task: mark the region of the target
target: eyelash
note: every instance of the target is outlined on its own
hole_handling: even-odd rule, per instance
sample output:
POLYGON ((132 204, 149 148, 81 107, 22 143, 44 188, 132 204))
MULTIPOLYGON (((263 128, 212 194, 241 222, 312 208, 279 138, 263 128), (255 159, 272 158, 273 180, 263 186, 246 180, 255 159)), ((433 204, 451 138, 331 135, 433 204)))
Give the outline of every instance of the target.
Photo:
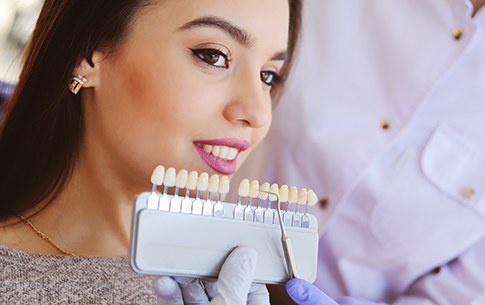
MULTIPOLYGON (((202 48, 200 49, 191 49, 193 55, 203 62, 211 67, 216 68, 221 68, 225 69, 229 68, 229 63, 231 62, 230 55, 229 55, 218 49, 212 48, 202 48), (221 58, 221 56, 224 60, 224 65, 218 65, 217 63, 221 58)), ((283 79, 279 74, 273 71, 261 71, 260 74, 261 80, 266 86, 273 87, 281 83, 283 79), (269 77, 270 81, 264 80, 266 74, 269 77)))
POLYGON ((217 68, 222 68, 226 69, 228 68, 231 61, 229 57, 229 55, 218 49, 210 48, 204 48, 200 49, 191 49, 192 53, 199 59, 210 66, 217 68), (218 65, 216 64, 220 59, 221 56, 225 61, 224 65, 218 65), (216 62, 212 62, 212 61, 216 56, 216 62))

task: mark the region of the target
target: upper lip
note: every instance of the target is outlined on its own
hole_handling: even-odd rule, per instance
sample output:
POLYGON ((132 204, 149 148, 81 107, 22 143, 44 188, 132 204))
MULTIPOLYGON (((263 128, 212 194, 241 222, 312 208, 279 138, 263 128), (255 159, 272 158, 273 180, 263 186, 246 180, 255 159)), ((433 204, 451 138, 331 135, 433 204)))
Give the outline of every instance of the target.
POLYGON ((234 138, 226 138, 222 139, 218 139, 198 140, 194 141, 195 144, 202 144, 211 145, 226 146, 230 147, 235 148, 240 152, 245 150, 249 148, 249 143, 248 141, 234 138))

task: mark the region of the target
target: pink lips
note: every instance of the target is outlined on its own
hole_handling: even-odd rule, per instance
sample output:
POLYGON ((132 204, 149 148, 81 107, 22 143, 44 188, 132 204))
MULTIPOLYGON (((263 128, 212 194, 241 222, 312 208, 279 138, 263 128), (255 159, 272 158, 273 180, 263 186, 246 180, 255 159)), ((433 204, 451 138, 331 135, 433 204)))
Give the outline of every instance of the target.
POLYGON ((231 138, 226 139, 220 139, 202 140, 194 141, 194 148, 201 158, 209 167, 218 172, 225 175, 232 175, 236 171, 237 167, 237 158, 233 160, 224 160, 217 157, 211 154, 206 152, 201 146, 205 144, 208 145, 213 145, 226 146, 230 147, 235 148, 240 152, 245 150, 249 148, 249 144, 247 141, 231 138))

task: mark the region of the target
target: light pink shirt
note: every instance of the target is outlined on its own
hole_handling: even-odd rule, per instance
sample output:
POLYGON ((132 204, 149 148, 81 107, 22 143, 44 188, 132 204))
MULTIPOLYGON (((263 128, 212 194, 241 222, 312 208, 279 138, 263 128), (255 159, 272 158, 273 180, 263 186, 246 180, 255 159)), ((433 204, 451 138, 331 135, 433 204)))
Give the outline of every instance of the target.
POLYGON ((485 304, 485 161, 485 9, 481 9, 472 20, 471 15, 472 7, 467 1, 459 0, 328 1, 306 0, 302 46, 300 54, 283 99, 275 112, 273 127, 265 143, 248 161, 240 176, 314 189, 318 195, 328 198, 329 206, 325 209, 315 207, 312 212, 319 218, 321 235, 317 286, 334 297, 348 295, 401 305, 448 304, 485 304))

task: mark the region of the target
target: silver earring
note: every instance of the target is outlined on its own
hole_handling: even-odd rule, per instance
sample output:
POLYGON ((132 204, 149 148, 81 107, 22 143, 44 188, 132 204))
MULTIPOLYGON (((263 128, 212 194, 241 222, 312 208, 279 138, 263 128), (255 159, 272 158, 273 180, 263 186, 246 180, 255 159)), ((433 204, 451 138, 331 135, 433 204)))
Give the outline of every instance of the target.
POLYGON ((86 84, 87 80, 84 76, 78 75, 72 78, 69 84, 69 89, 73 94, 77 95, 77 94, 84 84, 85 82, 86 84))

